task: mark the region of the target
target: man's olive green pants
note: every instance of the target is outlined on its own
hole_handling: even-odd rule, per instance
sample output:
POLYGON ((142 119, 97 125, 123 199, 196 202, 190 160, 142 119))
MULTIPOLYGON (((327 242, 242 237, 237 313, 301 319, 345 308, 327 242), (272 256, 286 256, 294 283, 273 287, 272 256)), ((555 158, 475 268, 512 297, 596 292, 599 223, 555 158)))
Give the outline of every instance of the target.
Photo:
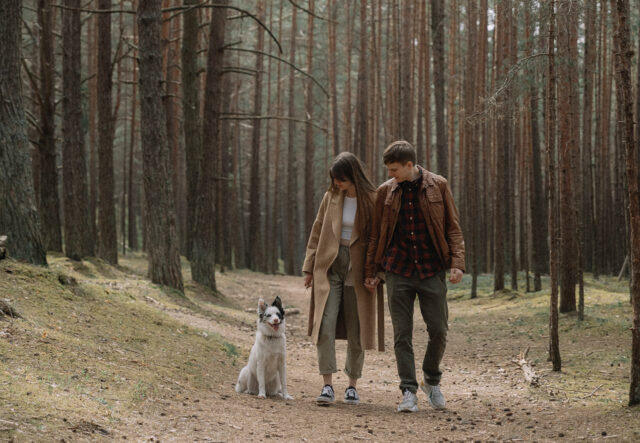
POLYGON ((422 366, 425 381, 431 385, 439 385, 441 377, 440 365, 446 346, 446 339, 448 327, 448 308, 446 299, 447 289, 445 278, 445 272, 442 271, 432 277, 421 279, 414 273, 410 278, 389 272, 386 273, 386 280, 389 306, 394 332, 394 348, 401 390, 409 389, 413 393, 417 392, 418 384, 416 373, 413 346, 412 341, 414 306, 417 295, 422 316, 427 328, 429 338, 422 366))

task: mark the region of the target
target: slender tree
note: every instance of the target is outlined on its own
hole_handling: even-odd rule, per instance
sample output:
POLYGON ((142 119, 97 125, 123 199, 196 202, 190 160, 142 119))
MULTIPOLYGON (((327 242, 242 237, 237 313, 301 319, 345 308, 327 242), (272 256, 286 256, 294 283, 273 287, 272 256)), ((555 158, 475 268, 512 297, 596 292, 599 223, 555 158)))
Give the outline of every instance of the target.
POLYGON ((339 116, 338 105, 336 55, 337 55, 336 46, 336 32, 338 16, 338 5, 336 0, 329 0, 328 7, 330 16, 328 26, 328 78, 330 90, 331 114, 331 132, 333 149, 332 150, 334 157, 340 152, 339 123, 339 116))
MULTIPOLYGON (((261 179, 260 174, 260 156, 261 118, 255 118, 252 123, 249 198, 249 214, 248 231, 249 247, 246 251, 247 255, 246 260, 247 266, 253 270, 262 270, 264 261, 263 256, 265 250, 263 241, 264 237, 261 232, 262 204, 263 199, 260 190, 261 179)), ((258 116, 262 115, 263 79, 263 69, 264 63, 262 53, 264 49, 264 30, 261 26, 257 30, 255 65, 255 78, 253 102, 253 115, 258 116)), ((257 17, 263 22, 265 17, 265 4, 264 0, 259 0, 257 4, 257 17)))
MULTIPOLYGON (((216 169, 209 166, 216 164, 217 151, 221 142, 219 117, 223 88, 222 76, 224 56, 224 43, 226 16, 226 9, 217 8, 212 11, 209 39, 203 120, 208 124, 203 126, 202 149, 202 164, 200 172, 199 196, 196 208, 196 227, 193 246, 191 268, 194 280, 215 290, 216 286, 215 273, 215 226, 211 222, 216 216, 215 204, 216 200, 216 169)), ((222 0, 219 4, 226 5, 226 0, 222 0)))
POLYGON ((162 21, 161 0, 148 0, 139 2, 137 13, 137 21, 139 33, 139 61, 140 71, 139 84, 141 104, 141 133, 143 161, 146 245, 149 256, 149 274, 153 282, 170 286, 182 291, 183 285, 175 222, 175 211, 171 179, 170 156, 166 128, 165 108, 162 104, 162 63, 160 30, 162 21))
POLYGON ((38 214, 36 209, 29 148, 26 130, 27 124, 22 95, 20 72, 22 48, 21 37, 21 20, 22 4, 21 0, 0 1, 0 67, 0 148, 0 235, 8 235, 7 248, 11 256, 34 264, 47 265, 45 250, 41 238, 38 214))
MULTIPOLYGON (((296 124, 294 120, 289 120, 288 125, 288 137, 287 144, 288 148, 286 174, 287 180, 286 193, 287 191, 286 210, 285 249, 284 259, 285 263, 285 272, 288 274, 297 274, 299 271, 296 265, 297 261, 297 242, 299 229, 298 224, 297 185, 298 181, 297 176, 295 145, 296 124)), ((292 11, 291 22, 289 62, 293 65, 295 61, 297 26, 297 10, 295 6, 292 11)), ((295 71, 292 66, 289 75, 288 108, 290 117, 295 116, 295 71)))
MULTIPOLYGON (((199 25, 197 9, 188 9, 184 14, 181 55, 182 71, 182 92, 183 102, 182 106, 183 114, 183 127, 185 148, 187 189, 187 225, 186 229, 187 243, 187 257, 191 259, 197 195, 201 157, 201 134, 200 105, 198 93, 199 88, 197 51, 198 47, 198 33, 199 25)), ((186 0, 184 5, 189 6, 197 5, 200 0, 186 0)))
POLYGON ((631 274, 631 290, 633 306, 632 344, 631 365, 631 378, 629 398, 629 406, 640 404, 640 192, 638 180, 638 155, 634 137, 634 120, 631 78, 631 61, 632 53, 630 39, 629 21, 630 17, 628 0, 612 0, 612 8, 614 12, 614 31, 616 94, 616 98, 622 109, 623 129, 621 140, 626 151, 626 169, 628 182, 629 202, 629 212, 631 223, 631 234, 630 239, 632 251, 631 274))
MULTIPOLYGON (((97 73, 98 115, 98 149, 99 171, 98 189, 99 199, 98 222, 98 256, 110 264, 117 264, 117 244, 114 193, 113 147, 114 129, 114 117, 112 113, 112 74, 111 51, 111 14, 98 14, 98 64, 97 73)), ((111 0, 99 0, 98 8, 107 10, 111 8, 111 0)))
POLYGON ((435 107, 436 137, 436 153, 437 159, 435 171, 439 174, 446 175, 448 166, 448 152, 445 128, 445 105, 444 101, 445 97, 445 62, 444 58, 445 44, 445 30, 444 23, 445 17, 443 0, 431 0, 431 29, 433 52, 434 89, 435 107))
POLYGON ((558 3, 558 83, 559 143, 560 203, 561 254, 560 259, 560 312, 576 311, 576 303, 575 290, 577 275, 577 252, 579 247, 576 236, 577 224, 575 213, 575 206, 574 161, 578 146, 576 121, 577 101, 576 87, 578 82, 576 67, 577 55, 574 51, 577 37, 577 21, 575 15, 576 1, 571 0, 558 3))
POLYGON ((549 245, 550 289, 549 352, 554 371, 561 371, 561 359, 559 347, 558 322, 558 277, 557 272, 559 243, 557 239, 558 233, 555 207, 556 203, 556 167, 555 163, 556 129, 556 92, 555 51, 555 29, 556 25, 555 0, 549 0, 549 7, 548 66, 546 100, 547 105, 546 118, 547 171, 549 175, 548 184, 548 213, 549 245))
POLYGON ((39 163, 39 213, 41 218, 47 222, 41 224, 43 242, 47 250, 62 252, 62 244, 60 210, 60 201, 58 191, 58 181, 57 160, 55 136, 55 100, 54 77, 55 73, 53 19, 51 0, 38 0, 38 22, 40 26, 40 95, 41 99, 40 114, 40 135, 38 143, 39 163))
MULTIPOLYGON (((305 191, 304 208, 304 232, 305 238, 308 238, 315 218, 315 207, 316 203, 314 197, 314 159, 315 155, 314 130, 312 123, 316 114, 314 110, 313 93, 314 86, 311 79, 307 79, 305 86, 305 104, 306 114, 308 122, 305 128, 305 153, 304 160, 305 180, 304 187, 305 191)), ((311 74, 313 70, 314 28, 314 18, 315 4, 314 0, 309 0, 308 8, 310 12, 308 15, 307 26, 307 61, 306 69, 307 73, 311 74)))
POLYGON ((81 77, 81 41, 80 0, 71 0, 67 3, 70 8, 62 11, 63 21, 63 131, 65 135, 63 145, 63 199, 65 252, 67 257, 77 260, 94 255, 94 237, 90 219, 84 144, 82 132, 81 77))

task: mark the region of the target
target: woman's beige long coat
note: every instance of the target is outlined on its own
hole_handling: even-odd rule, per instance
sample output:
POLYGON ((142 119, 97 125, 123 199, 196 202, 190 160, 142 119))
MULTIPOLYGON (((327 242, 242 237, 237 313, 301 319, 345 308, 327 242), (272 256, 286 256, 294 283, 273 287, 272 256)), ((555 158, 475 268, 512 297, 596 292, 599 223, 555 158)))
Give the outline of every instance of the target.
MULTIPOLYGON (((331 192, 327 191, 323 198, 309 238, 303 268, 304 272, 313 273, 313 284, 311 295, 309 314, 308 333, 314 344, 317 344, 323 314, 329 294, 330 286, 327 274, 339 251, 342 222, 343 207, 345 192, 331 192)), ((368 238, 361 238, 356 226, 354 226, 349 247, 354 288, 356 292, 361 344, 364 349, 375 349, 376 335, 378 339, 378 351, 384 351, 384 305, 381 285, 375 294, 364 288, 364 269, 368 238)), ((341 306, 336 328, 336 339, 346 339, 346 328, 344 324, 343 307, 341 306)))

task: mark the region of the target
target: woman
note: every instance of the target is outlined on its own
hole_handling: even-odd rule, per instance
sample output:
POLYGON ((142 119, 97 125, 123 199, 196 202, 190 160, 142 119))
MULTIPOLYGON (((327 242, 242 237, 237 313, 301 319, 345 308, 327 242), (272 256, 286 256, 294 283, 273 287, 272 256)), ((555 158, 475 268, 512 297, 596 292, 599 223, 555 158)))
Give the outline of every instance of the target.
POLYGON ((375 348, 376 310, 378 314, 378 350, 384 351, 382 311, 383 307, 382 294, 378 294, 378 302, 364 286, 364 268, 369 230, 375 198, 375 189, 365 174, 362 163, 352 153, 344 152, 336 157, 329 171, 331 184, 322 201, 309 238, 303 270, 305 287, 312 287, 309 315, 308 332, 317 348, 319 370, 324 382, 321 394, 316 400, 319 404, 332 403, 335 399, 332 383, 332 374, 336 372, 335 339, 348 339, 348 345, 345 372, 349 378, 349 385, 345 391, 344 402, 350 404, 359 404, 359 397, 356 388, 357 380, 361 377, 365 350, 375 348))

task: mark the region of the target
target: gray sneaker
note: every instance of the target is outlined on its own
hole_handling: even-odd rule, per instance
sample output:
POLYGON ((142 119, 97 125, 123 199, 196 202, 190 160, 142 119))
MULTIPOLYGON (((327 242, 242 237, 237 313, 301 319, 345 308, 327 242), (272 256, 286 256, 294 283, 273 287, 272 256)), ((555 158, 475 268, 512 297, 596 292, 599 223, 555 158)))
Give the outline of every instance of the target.
POLYGON ((403 394, 403 398, 397 409, 398 412, 418 412, 417 401, 417 395, 411 392, 410 390, 406 389, 403 394))
POLYGON ((316 402, 321 405, 327 405, 334 402, 335 400, 335 396, 334 391, 331 385, 327 384, 323 387, 321 394, 316 398, 316 402))
POLYGON ((431 385, 423 381, 420 385, 421 389, 427 394, 429 405, 435 409, 444 409, 446 405, 446 402, 439 385, 431 385))
POLYGON ((345 391, 344 398, 344 402, 347 404, 358 405, 360 402, 360 400, 355 387, 351 386, 349 386, 345 391))

